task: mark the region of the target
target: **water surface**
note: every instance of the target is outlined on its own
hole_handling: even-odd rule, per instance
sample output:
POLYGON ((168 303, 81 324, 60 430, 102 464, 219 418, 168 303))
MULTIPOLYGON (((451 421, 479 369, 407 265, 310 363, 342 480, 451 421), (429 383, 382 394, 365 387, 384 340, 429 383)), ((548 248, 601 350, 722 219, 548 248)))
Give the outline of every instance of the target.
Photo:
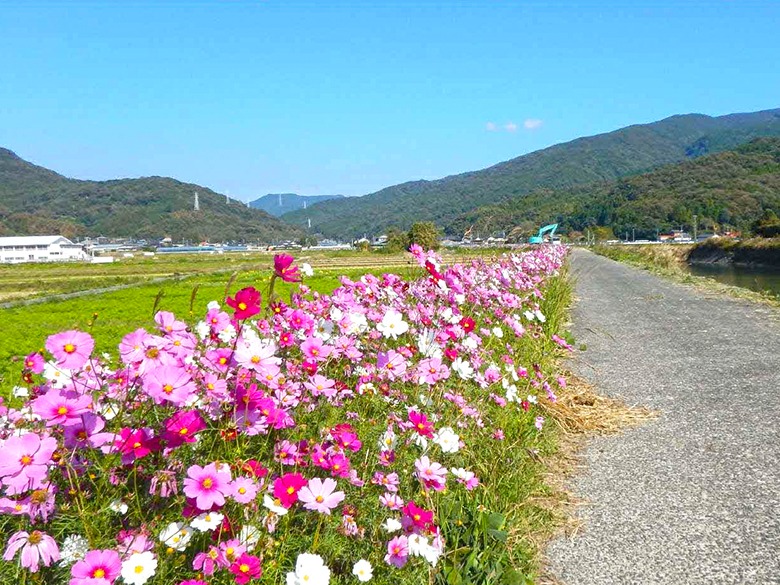
POLYGON ((765 267, 753 267, 711 264, 693 264, 688 267, 691 274, 711 278, 723 283, 748 289, 759 292, 768 292, 780 298, 780 269, 765 267))

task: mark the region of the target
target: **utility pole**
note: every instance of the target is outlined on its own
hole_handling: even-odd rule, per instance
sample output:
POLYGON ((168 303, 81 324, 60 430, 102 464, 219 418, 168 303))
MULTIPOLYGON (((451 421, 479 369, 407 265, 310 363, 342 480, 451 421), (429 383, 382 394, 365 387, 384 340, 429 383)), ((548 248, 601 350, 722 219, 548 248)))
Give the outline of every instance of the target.
POLYGON ((693 240, 695 244, 697 241, 697 218, 698 218, 697 214, 693 214, 693 240))
POLYGON ((632 240, 633 242, 637 241, 635 239, 635 228, 632 228, 632 240))

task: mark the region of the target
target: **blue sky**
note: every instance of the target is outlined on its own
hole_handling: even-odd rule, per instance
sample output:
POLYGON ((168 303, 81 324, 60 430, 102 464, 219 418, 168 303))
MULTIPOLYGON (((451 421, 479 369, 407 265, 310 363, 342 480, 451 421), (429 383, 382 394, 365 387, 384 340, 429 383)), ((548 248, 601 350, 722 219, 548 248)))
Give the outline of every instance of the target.
POLYGON ((481 168, 556 143, 682 113, 697 112, 715 115, 780 107, 780 2, 773 0, 472 1, 337 0, 61 1, 0 0, 0 144, 27 159, 72 177, 96 179, 164 175, 207 186, 237 198, 252 199, 269 192, 361 195, 405 180, 430 179, 481 168))

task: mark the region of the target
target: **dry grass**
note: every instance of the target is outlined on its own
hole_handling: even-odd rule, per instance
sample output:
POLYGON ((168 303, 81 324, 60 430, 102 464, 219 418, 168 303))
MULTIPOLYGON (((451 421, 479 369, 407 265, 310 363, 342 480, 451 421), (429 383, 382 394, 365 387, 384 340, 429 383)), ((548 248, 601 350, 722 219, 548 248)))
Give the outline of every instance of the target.
MULTIPOLYGON (((550 489, 548 494, 534 498, 532 503, 545 509, 554 516, 554 531, 534 532, 530 534, 514 534, 510 536, 532 542, 542 552, 554 537, 561 535, 568 537, 576 536, 583 523, 576 515, 576 508, 584 503, 569 491, 569 481, 582 469, 581 452, 588 438, 595 436, 616 434, 645 423, 658 415, 645 407, 628 406, 620 401, 597 394, 592 385, 571 374, 567 376, 569 382, 566 389, 558 393, 558 399, 556 403, 544 402, 549 419, 560 429, 557 452, 545 460, 547 470, 545 482, 550 489)), ((537 581, 538 585, 560 585, 560 581, 548 570, 542 553, 543 563, 541 572, 537 581)))

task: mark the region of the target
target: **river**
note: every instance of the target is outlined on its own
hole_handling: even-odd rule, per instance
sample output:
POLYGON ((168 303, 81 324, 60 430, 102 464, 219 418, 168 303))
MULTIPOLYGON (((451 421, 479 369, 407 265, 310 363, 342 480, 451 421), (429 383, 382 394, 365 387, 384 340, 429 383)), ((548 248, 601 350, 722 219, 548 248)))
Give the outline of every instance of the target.
POLYGON ((726 284, 737 286, 760 292, 768 292, 780 298, 780 269, 775 268, 709 264, 692 264, 687 267, 691 274, 710 278, 726 284))

